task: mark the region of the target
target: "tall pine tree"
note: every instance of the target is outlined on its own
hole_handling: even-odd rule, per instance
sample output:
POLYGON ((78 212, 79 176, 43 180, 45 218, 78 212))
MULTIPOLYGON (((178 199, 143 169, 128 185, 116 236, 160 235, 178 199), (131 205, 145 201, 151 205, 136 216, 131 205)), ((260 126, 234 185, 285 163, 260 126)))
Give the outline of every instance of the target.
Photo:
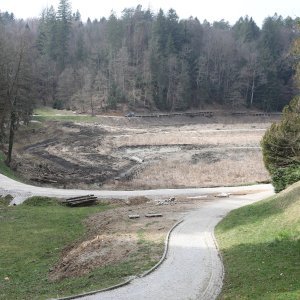
POLYGON ((71 29, 72 14, 70 1, 68 0, 60 0, 57 12, 57 56, 59 64, 62 70, 65 68, 67 62, 69 46, 69 41, 71 29))

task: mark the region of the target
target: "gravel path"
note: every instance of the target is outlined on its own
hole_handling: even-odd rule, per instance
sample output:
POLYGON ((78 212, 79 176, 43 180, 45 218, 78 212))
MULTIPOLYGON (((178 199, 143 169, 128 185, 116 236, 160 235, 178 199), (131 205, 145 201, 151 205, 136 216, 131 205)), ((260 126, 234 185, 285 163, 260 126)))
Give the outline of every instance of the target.
POLYGON ((169 249, 166 259, 160 267, 152 273, 142 278, 137 278, 127 285, 114 290, 99 293, 89 296, 82 297, 79 299, 90 300, 138 300, 142 299, 149 300, 165 300, 169 299, 176 300, 209 300, 216 299, 221 290, 223 277, 223 266, 219 256, 215 242, 214 233, 214 227, 230 210, 255 202, 273 194, 272 188, 268 190, 245 196, 232 197, 213 201, 205 203, 201 208, 187 215, 184 221, 172 232, 169 244, 169 249))
POLYGON ((135 279, 128 285, 112 290, 80 298, 90 300, 98 299, 103 300, 158 300, 189 300, 209 300, 216 299, 221 290, 223 277, 223 266, 218 253, 213 232, 216 224, 231 210, 260 200, 273 194, 273 189, 271 185, 260 185, 237 187, 203 188, 193 189, 142 190, 138 191, 100 191, 70 190, 36 187, 17 182, 0 174, 0 194, 11 194, 15 197, 13 202, 19 204, 29 196, 36 195, 47 196, 66 197, 92 193, 101 198, 126 198, 141 195, 154 198, 181 195, 197 196, 209 193, 226 193, 252 191, 248 195, 217 199, 203 203, 200 208, 186 215, 183 222, 173 230, 169 242, 169 249, 165 261, 155 271, 144 277, 135 279))
POLYGON ((268 184, 254 185, 250 186, 228 187, 206 188, 197 188, 175 189, 138 190, 132 191, 120 191, 116 190, 112 191, 106 190, 90 190, 68 189, 64 189, 40 187, 25 184, 11 179, 1 174, 0 175, 0 195, 4 195, 11 194, 14 198, 10 204, 20 204, 29 197, 34 196, 45 196, 63 198, 72 197, 89 194, 93 194, 100 198, 115 198, 126 199, 130 197, 141 196, 145 196, 154 199, 162 197, 177 196, 195 196, 204 195, 210 193, 231 193, 243 191, 260 191, 271 190, 272 186, 268 184))

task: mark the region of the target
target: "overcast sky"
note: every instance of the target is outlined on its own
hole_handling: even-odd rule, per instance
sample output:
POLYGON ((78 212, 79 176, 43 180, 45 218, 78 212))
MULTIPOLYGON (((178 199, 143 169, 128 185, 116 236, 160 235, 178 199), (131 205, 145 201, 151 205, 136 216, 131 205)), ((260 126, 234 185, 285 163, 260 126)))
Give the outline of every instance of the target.
MULTIPOLYGON (((248 15, 253 17, 259 26, 261 26, 263 19, 268 16, 273 16, 276 11, 284 17, 289 16, 293 17, 300 16, 300 1, 298 0, 241 0, 149 0, 71 0, 73 11, 79 10, 82 16, 83 21, 86 21, 87 17, 100 19, 102 17, 108 17, 113 9, 119 17, 124 8, 136 7, 140 3, 144 9, 150 8, 155 12, 162 8, 166 11, 171 8, 174 8, 181 19, 191 17, 189 16, 197 17, 201 22, 205 19, 212 21, 224 19, 233 24, 237 21, 240 16, 248 15)), ((0 11, 6 11, 13 12, 17 18, 29 18, 39 16, 43 8, 53 5, 56 10, 59 0, 0 0, 0 11)))

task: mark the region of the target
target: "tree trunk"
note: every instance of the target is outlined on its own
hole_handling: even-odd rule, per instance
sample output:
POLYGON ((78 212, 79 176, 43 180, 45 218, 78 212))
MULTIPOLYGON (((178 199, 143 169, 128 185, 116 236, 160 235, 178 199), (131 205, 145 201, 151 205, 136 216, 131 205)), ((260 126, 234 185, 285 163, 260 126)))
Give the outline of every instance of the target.
POLYGON ((14 108, 11 113, 10 124, 9 140, 9 144, 7 157, 6 162, 7 165, 10 166, 12 158, 12 153, 14 140, 15 126, 15 115, 14 108))
POLYGON ((250 105, 252 108, 254 95, 255 85, 255 68, 253 72, 252 82, 251 95, 250 105))
POLYGON ((94 109, 93 97, 94 96, 90 95, 90 99, 91 111, 91 116, 94 117, 95 116, 94 109))

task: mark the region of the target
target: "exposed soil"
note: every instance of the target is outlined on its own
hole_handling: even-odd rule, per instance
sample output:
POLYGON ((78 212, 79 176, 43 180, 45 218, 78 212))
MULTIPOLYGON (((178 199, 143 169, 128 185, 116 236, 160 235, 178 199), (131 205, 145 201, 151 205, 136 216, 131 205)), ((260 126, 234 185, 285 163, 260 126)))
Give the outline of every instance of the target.
MULTIPOLYGON (((66 247, 63 251, 59 261, 49 272, 49 279, 52 281, 60 280, 64 278, 80 276, 88 273, 95 269, 128 261, 134 257, 135 261, 135 266, 138 270, 138 264, 146 260, 156 263, 161 257, 165 247, 164 243, 166 235, 175 223, 182 219, 185 215, 194 210, 201 207, 206 202, 218 201, 217 194, 207 194, 193 197, 176 197, 170 202, 168 198, 162 199, 151 200, 145 197, 133 197, 126 200, 117 199, 101 200, 117 206, 115 208, 99 213, 92 215, 84 221, 86 232, 83 238, 66 247), (161 214, 161 217, 146 217, 147 214, 161 214), (139 218, 133 219, 128 218, 131 215, 139 215, 139 218), (145 250, 145 245, 149 248, 145 250)), ((255 190, 246 191, 231 193, 230 197, 256 194, 255 190)))
MULTIPOLYGON (((180 220, 184 214, 212 198, 212 196, 203 199, 189 199, 181 197, 176 199, 176 202, 168 205, 158 205, 158 201, 150 200, 144 197, 134 198, 130 198, 125 202, 118 200, 115 201, 120 206, 111 210, 90 216, 85 222, 87 232, 84 238, 65 248, 58 263, 52 268, 49 277, 53 281, 85 274, 98 267, 102 267, 115 264, 126 261, 133 255, 144 260, 143 255, 145 254, 142 249, 146 242, 151 247, 151 251, 146 255, 149 255, 148 260, 154 261, 158 261, 162 255, 164 248, 164 240, 167 233, 176 221, 180 220), (163 217, 148 218, 144 216, 149 213, 160 213, 163 217), (128 215, 135 215, 137 214, 141 217, 137 219, 129 219, 128 215)), ((114 200, 109 200, 111 204, 114 200)))
POLYGON ((81 123, 50 121, 38 124, 36 129, 19 131, 16 140, 15 168, 26 179, 37 185, 48 185, 64 188, 78 188, 93 189, 101 187, 107 189, 123 189, 207 186, 236 184, 236 178, 240 178, 239 184, 244 183, 267 181, 269 177, 263 165, 259 144, 265 130, 273 120, 269 118, 235 119, 224 118, 186 117, 158 118, 142 119, 118 117, 101 117, 94 123, 81 123), (188 170, 186 176, 181 175, 188 170), (215 178, 216 173, 220 178, 215 178))
POLYGON ((27 136, 24 147, 21 142, 18 146, 18 161, 17 165, 18 171, 32 181, 39 181, 44 178, 46 184, 48 180, 58 186, 69 187, 93 185, 100 185, 108 179, 116 176, 121 168, 131 164, 126 162, 122 165, 115 157, 111 155, 109 147, 104 144, 102 148, 103 141, 107 133, 105 129, 98 126, 87 126, 79 124, 69 123, 48 122, 45 128, 35 130, 32 135, 27 136))

